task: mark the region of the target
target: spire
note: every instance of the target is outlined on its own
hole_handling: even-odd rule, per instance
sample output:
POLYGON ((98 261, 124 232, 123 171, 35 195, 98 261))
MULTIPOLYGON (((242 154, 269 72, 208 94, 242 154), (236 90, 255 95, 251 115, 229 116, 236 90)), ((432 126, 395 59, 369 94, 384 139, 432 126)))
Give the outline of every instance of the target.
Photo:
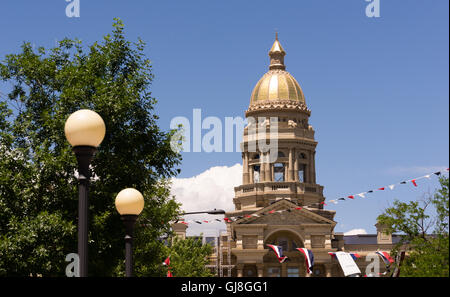
POLYGON ((278 39, 278 32, 276 32, 275 41, 272 47, 269 52, 270 60, 270 64, 269 68, 270 70, 275 69, 280 69, 284 70, 286 68, 284 64, 284 57, 286 54, 278 39))

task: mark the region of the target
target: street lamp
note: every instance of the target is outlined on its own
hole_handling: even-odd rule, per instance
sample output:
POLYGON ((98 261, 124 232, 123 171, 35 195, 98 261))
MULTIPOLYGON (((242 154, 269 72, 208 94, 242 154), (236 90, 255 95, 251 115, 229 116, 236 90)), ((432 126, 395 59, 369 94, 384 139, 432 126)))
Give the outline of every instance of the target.
POLYGON ((131 188, 127 188, 119 192, 115 200, 115 205, 117 210, 121 216, 121 218, 124 223, 126 231, 125 238, 125 254, 126 260, 125 264, 126 268, 126 276, 130 278, 133 274, 132 245, 134 226, 137 219, 139 215, 142 211, 144 207, 144 199, 141 193, 135 189, 131 188))
POLYGON ((95 112, 90 110, 83 109, 77 111, 70 115, 65 124, 65 134, 68 141, 73 147, 73 151, 76 156, 78 164, 79 197, 78 206, 78 254, 80 263, 79 270, 79 275, 85 278, 88 274, 88 207, 89 209, 88 192, 90 173, 89 166, 97 147, 100 145, 105 135, 106 129, 103 119, 95 112))

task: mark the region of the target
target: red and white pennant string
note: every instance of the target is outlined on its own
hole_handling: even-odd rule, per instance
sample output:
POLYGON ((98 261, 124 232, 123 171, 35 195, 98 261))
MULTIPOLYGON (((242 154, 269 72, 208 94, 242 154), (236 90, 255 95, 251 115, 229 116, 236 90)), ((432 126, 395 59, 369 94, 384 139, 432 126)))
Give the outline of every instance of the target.
MULTIPOLYGON (((259 217, 275 213, 279 213, 297 211, 303 209, 303 208, 316 207, 320 205, 328 205, 324 202, 320 202, 302 206, 303 207, 298 207, 280 210, 271 210, 267 212, 258 214, 256 213, 248 215, 240 216, 234 216, 226 217, 222 219, 202 220, 198 220, 178 221, 178 223, 186 224, 187 225, 191 223, 194 224, 203 224, 223 222, 228 223, 236 221, 244 218, 248 218, 259 217)), ((428 174, 423 176, 400 182, 377 188, 376 190, 371 190, 364 192, 353 194, 333 200, 329 200, 328 203, 338 204, 340 201, 344 201, 349 199, 353 201, 356 197, 365 198, 369 194, 373 193, 376 191, 384 191, 387 189, 394 190, 398 185, 402 185, 410 183, 415 187, 419 187, 417 181, 424 179, 430 179, 434 175, 439 176, 444 173, 449 171, 449 167, 445 170, 436 172, 428 174)))

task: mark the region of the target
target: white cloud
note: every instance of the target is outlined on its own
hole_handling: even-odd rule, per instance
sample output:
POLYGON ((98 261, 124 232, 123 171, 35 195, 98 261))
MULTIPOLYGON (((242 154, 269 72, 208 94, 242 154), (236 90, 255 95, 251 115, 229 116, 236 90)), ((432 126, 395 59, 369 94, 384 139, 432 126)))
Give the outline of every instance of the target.
MULTIPOLYGON (((175 196, 176 200, 182 204, 182 210, 187 212, 194 211, 202 211, 214 209, 222 209, 226 211, 230 211, 234 209, 233 199, 234 197, 234 188, 242 183, 242 164, 236 164, 230 167, 226 166, 217 166, 209 169, 196 176, 188 178, 176 178, 172 179, 171 194, 175 196)), ((202 232, 206 235, 217 233, 218 230, 227 228, 224 223, 214 222, 215 223, 199 224, 193 223, 189 224, 188 235, 196 235, 202 232)), ((212 215, 203 214, 199 215, 189 215, 184 218, 187 220, 194 220, 198 219, 203 220, 213 220, 217 218, 223 218, 223 215, 212 215)))
POLYGON ((367 231, 364 229, 353 229, 351 230, 350 230, 346 232, 344 232, 344 235, 352 235, 367 234, 367 231))

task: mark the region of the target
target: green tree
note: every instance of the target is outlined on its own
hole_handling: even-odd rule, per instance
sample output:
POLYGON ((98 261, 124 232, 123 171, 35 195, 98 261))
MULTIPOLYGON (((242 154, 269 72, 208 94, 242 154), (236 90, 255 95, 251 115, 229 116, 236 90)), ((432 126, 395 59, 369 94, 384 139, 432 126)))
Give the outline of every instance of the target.
POLYGON ((406 203, 395 200, 393 207, 387 208, 384 213, 379 216, 378 221, 388 227, 388 233, 400 232, 403 236, 401 242, 397 244, 393 251, 394 256, 398 253, 402 245, 406 243, 409 247, 407 255, 401 267, 401 276, 438 276, 449 277, 449 197, 448 192, 449 178, 443 176, 439 178, 441 187, 436 191, 434 195, 426 195, 423 200, 406 203))
POLYGON ((124 228, 114 205, 115 195, 124 188, 133 187, 142 192, 145 198, 145 207, 136 226, 136 249, 135 254, 137 275, 161 275, 160 262, 165 245, 157 239, 170 232, 169 222, 177 216, 179 206, 169 194, 169 178, 179 173, 180 155, 170 149, 170 139, 173 131, 164 132, 158 127, 155 109, 156 99, 151 96, 150 87, 153 77, 150 60, 144 56, 144 43, 141 39, 134 43, 125 40, 122 21, 115 19, 113 33, 105 36, 102 41, 84 47, 79 40, 65 39, 49 50, 42 47, 35 49, 28 43, 24 43, 20 53, 7 55, 0 65, 0 79, 12 89, 7 96, 0 99, 0 275, 27 275, 60 276, 65 274, 65 255, 77 251, 77 180, 73 177, 78 165, 64 134, 64 124, 68 116, 77 110, 84 108, 95 110, 105 121, 107 133, 92 162, 93 177, 90 185, 89 274, 97 276, 121 275, 124 265, 124 228))
MULTIPOLYGON (((170 269, 174 277, 210 277, 214 274, 205 265, 209 264, 208 256, 210 256, 212 252, 212 246, 208 244, 202 244, 201 240, 193 238, 187 238, 182 240, 177 237, 174 237, 171 245, 166 247, 166 255, 170 257, 170 269)), ((165 268, 166 272, 167 268, 165 268)))

